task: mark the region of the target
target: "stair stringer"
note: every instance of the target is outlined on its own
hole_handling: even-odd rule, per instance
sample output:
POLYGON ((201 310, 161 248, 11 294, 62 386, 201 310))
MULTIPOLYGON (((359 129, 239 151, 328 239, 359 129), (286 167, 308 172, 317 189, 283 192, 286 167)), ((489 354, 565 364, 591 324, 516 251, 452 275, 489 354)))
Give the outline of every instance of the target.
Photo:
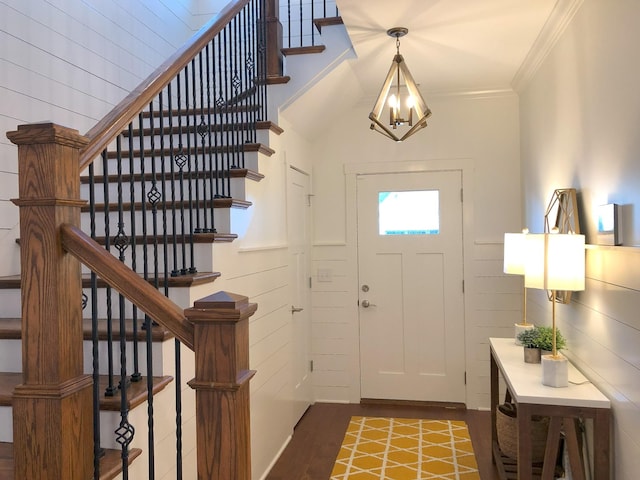
POLYGON ((279 112, 285 109, 325 77, 339 65, 348 60, 356 58, 356 54, 349 37, 346 28, 343 24, 323 27, 320 37, 326 48, 322 53, 316 54, 298 55, 285 57, 284 68, 286 75, 292 77, 288 83, 269 86, 269 118, 277 119, 279 112))

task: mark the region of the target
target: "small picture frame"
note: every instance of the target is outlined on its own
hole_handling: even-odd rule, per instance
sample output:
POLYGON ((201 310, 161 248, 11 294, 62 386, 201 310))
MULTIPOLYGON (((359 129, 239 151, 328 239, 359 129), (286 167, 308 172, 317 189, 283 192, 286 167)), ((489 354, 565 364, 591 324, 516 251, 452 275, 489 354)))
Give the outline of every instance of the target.
POLYGON ((598 244, 615 246, 622 245, 622 236, 620 220, 620 205, 612 203, 613 204, 609 204, 598 206, 598 219, 597 223, 598 231, 598 244))

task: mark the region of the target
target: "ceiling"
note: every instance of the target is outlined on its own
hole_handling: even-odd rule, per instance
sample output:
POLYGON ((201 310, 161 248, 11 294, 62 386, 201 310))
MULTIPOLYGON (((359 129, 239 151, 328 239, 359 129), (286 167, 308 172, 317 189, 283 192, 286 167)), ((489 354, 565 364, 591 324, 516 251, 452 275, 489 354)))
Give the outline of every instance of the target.
POLYGON ((400 39, 400 50, 414 78, 424 93, 472 92, 510 89, 513 79, 554 9, 557 0, 337 0, 338 7, 357 56, 352 67, 366 96, 376 96, 396 51, 395 40, 385 33, 389 28, 399 26, 409 28, 408 35, 400 39))
MULTIPOLYGON (((322 80, 314 83, 285 105, 281 111, 304 137, 313 138, 322 130, 331 126, 340 115, 360 103, 373 106, 396 52, 395 39, 387 35, 386 30, 396 26, 409 28, 408 35, 401 38, 400 52, 427 102, 436 95, 469 94, 512 91, 535 70, 537 65, 581 0, 336 0, 353 50, 347 58, 322 76, 322 80), (327 98, 332 99, 331 108, 327 108, 327 98)), ((363 124, 368 128, 368 120, 363 116, 363 124)))

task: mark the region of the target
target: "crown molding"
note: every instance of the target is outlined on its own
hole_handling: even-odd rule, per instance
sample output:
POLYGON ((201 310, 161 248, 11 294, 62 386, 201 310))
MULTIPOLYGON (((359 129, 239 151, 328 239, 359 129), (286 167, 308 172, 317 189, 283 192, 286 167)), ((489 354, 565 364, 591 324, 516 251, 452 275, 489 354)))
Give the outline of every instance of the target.
POLYGON ((540 67, 566 29, 573 19, 576 13, 583 4, 584 0, 558 0, 542 29, 520 67, 516 73, 512 81, 512 86, 513 90, 520 93, 526 87, 540 67))

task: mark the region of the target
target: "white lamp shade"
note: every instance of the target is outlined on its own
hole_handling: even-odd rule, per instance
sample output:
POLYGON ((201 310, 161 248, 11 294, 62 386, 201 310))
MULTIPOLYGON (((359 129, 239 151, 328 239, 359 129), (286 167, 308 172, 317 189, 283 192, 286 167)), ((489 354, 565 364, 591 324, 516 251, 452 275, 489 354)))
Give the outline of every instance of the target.
POLYGON ((526 239, 527 245, 527 252, 525 264, 525 287, 550 290, 573 291, 585 290, 585 235, 571 234, 545 233, 547 234, 528 234, 526 239))
POLYGON ((505 233, 504 238, 504 264, 503 269, 504 273, 510 274, 525 275, 526 244, 526 238, 527 234, 523 233, 505 233))

